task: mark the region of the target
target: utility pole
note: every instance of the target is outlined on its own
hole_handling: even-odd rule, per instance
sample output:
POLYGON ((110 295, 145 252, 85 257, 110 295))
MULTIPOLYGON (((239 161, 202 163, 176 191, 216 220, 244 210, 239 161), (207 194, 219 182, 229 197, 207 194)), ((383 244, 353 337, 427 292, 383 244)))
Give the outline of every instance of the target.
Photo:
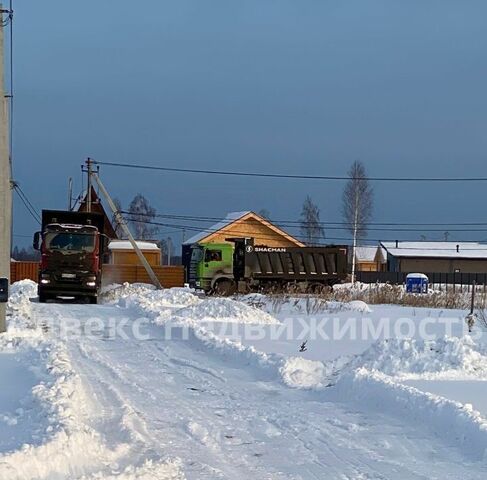
POLYGON ((73 181, 72 177, 69 177, 68 182, 68 210, 71 211, 72 209, 72 197, 73 185, 73 181))
POLYGON ((91 193, 92 187, 92 159, 88 157, 85 163, 86 163, 87 170, 87 201, 86 210, 87 212, 91 212, 92 202, 92 197, 91 193))
POLYGON ((352 265, 352 276, 351 283, 353 284, 355 283, 356 265, 356 254, 357 240, 358 218, 358 210, 359 204, 358 191, 358 187, 357 183, 355 187, 354 210, 354 219, 353 232, 352 265))
POLYGON ((99 188, 106 200, 115 217, 117 223, 119 224, 129 240, 141 263, 144 267, 153 284, 159 289, 163 288, 149 263, 138 246, 129 229, 123 217, 116 207, 113 201, 105 187, 101 181, 97 173, 91 172, 90 176, 95 180, 99 188))
MULTIPOLYGON (((4 52, 3 33, 4 27, 0 25, 0 91, 1 95, 0 116, 0 278, 10 278, 10 272, 11 241, 12 191, 12 185, 10 157, 9 135, 7 113, 7 99, 5 95, 4 74, 4 52)), ((0 333, 6 331, 6 303, 0 303, 0 333)), ((8 13, 0 7, 1 13, 8 13)))

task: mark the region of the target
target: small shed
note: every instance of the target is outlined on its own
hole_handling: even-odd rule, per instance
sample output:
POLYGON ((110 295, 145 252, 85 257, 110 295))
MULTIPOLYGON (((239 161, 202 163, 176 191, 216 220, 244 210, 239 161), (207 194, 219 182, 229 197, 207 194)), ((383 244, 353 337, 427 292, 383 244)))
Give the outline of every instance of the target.
MULTIPOLYGON (((356 270, 366 272, 366 271, 373 272, 384 271, 386 270, 387 262, 386 254, 383 248, 379 246, 357 246, 355 250, 356 270)), ((350 249, 350 254, 353 255, 353 249, 350 249)))
MULTIPOLYGON (((138 265, 140 262, 132 245, 129 240, 111 240, 108 246, 110 254, 110 264, 127 265, 138 265)), ((161 265, 161 248, 154 242, 137 240, 136 243, 151 266, 157 266, 161 265)))

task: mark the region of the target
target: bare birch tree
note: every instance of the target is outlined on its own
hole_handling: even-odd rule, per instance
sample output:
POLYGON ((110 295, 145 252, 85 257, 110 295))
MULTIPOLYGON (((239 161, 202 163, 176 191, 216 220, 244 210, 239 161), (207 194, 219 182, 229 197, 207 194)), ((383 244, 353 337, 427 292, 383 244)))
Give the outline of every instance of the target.
POLYGON ((307 196, 303 204, 300 223, 300 230, 306 244, 311 245, 316 245, 325 237, 325 233, 320 221, 320 210, 313 202, 311 198, 307 196))
POLYGON ((154 239, 159 230, 159 226, 149 223, 154 222, 156 214, 156 210, 150 205, 148 200, 142 194, 138 193, 129 205, 129 216, 128 220, 135 239, 143 240, 154 239))
POLYGON ((342 202, 342 208, 344 221, 353 237, 352 264, 352 282, 355 282, 356 258, 356 254, 357 240, 367 237, 367 223, 371 220, 373 209, 373 190, 368 179, 364 165, 359 161, 355 161, 352 165, 348 173, 349 179, 346 184, 343 193, 342 202))

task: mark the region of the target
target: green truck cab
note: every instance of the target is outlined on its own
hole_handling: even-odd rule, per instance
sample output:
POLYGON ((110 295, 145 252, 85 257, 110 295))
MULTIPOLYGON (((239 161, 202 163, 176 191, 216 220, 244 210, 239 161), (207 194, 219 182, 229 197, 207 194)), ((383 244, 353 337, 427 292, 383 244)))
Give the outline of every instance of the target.
POLYGON ((222 295, 229 295, 235 292, 236 288, 233 273, 233 256, 234 248, 232 244, 224 243, 200 243, 191 246, 191 255, 188 280, 190 287, 203 290, 208 293, 213 292, 222 295))

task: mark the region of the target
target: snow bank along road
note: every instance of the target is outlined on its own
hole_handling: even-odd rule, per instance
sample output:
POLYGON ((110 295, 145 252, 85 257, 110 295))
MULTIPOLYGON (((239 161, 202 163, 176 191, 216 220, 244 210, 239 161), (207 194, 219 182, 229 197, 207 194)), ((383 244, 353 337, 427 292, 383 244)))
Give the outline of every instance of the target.
POLYGON ((254 314, 255 321, 271 322, 275 319, 234 300, 199 300, 188 292, 174 291, 155 292, 142 289, 106 305, 39 304, 28 301, 34 287, 25 283, 14 290, 10 330, 0 343, 0 379, 11 386, 7 396, 0 392, 0 479, 284 479, 486 479, 487 422, 472 409, 396 382, 382 372, 351 363, 341 374, 328 371, 324 363, 263 353, 216 337, 193 319, 221 318, 246 321, 254 314), (74 318, 82 325, 92 325, 96 317, 105 331, 97 335, 59 336, 59 327, 74 318), (190 339, 165 338, 166 320, 177 317, 190 328, 190 339), (144 312, 151 321, 143 327, 144 338, 135 335, 131 325, 144 312), (108 329, 125 318, 122 335, 107 335, 108 329))

